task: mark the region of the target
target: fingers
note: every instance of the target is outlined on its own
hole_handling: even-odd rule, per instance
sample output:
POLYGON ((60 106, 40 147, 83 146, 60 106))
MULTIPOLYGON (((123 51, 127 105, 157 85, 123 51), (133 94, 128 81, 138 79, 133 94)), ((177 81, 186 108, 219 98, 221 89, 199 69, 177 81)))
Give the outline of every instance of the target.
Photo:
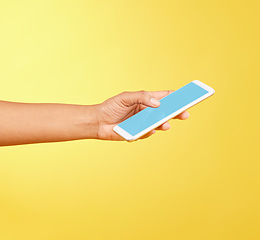
POLYGON ((170 129, 171 127, 170 123, 169 122, 165 122, 165 123, 156 128, 156 130, 160 130, 165 131, 170 129))
MULTIPOLYGON (((165 122, 154 130, 151 131, 145 135, 140 138, 140 139, 144 139, 149 137, 155 133, 157 129, 158 130, 166 131, 168 130, 172 127, 171 126, 169 122, 165 122)), ((188 118, 189 117, 189 113, 185 111, 183 112, 174 118, 178 119, 183 120, 184 120, 188 118)))
POLYGON ((165 131, 169 130, 171 127, 169 123, 170 122, 167 122, 165 123, 153 130, 149 132, 140 138, 140 139, 144 139, 149 137, 155 133, 157 131, 155 130, 160 130, 165 131))
POLYGON ((144 139, 149 137, 155 133, 157 129, 158 130, 162 130, 165 131, 170 129, 171 127, 169 123, 170 122, 167 122, 165 123, 153 130, 149 132, 140 138, 140 139, 144 139))
POLYGON ((149 137, 155 133, 157 131, 153 130, 149 132, 141 137, 140 139, 144 139, 149 137))
POLYGON ((189 113, 186 111, 183 112, 175 117, 173 118, 176 119, 184 120, 187 119, 189 117, 189 113))
MULTIPOLYGON (((164 123, 155 129, 157 130, 161 130, 165 131, 170 129, 171 127, 170 123, 168 122, 166 122, 164 123)), ((173 118, 176 119, 185 120, 189 117, 189 113, 186 111, 183 112, 175 117, 173 118)))
POLYGON ((153 96, 150 92, 144 91, 140 91, 136 92, 124 92, 119 95, 119 99, 122 103, 128 107, 136 104, 140 104, 144 105, 148 107, 156 107, 160 106, 160 104, 159 100, 154 97, 153 96))
MULTIPOLYGON (((161 130, 165 131, 170 129, 171 127, 170 123, 168 122, 166 122, 164 123, 155 129, 157 130, 161 130)), ((189 113, 186 111, 183 112, 175 117, 173 118, 176 119, 185 120, 189 117, 189 113)))

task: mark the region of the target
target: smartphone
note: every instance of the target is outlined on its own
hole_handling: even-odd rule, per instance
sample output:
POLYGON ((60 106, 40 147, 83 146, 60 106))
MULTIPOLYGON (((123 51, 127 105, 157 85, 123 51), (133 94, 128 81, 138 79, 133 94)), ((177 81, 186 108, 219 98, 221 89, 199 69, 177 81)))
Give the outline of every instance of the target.
POLYGON ((194 80, 181 88, 168 95, 160 100, 160 106, 157 108, 148 107, 129 118, 114 127, 113 130, 124 138, 128 141, 132 141, 137 139, 174 117, 191 107, 205 99, 214 94, 215 90, 207 85, 198 80, 194 80))

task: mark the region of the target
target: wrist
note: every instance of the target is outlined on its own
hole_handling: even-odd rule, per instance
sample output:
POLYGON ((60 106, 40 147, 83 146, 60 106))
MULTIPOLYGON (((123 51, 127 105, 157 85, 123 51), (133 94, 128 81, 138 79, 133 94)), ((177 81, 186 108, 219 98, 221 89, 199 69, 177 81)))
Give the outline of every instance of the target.
POLYGON ((98 139, 99 122, 98 122, 99 104, 95 104, 97 105, 84 105, 83 108, 83 113, 80 126, 81 124, 82 139, 98 139))

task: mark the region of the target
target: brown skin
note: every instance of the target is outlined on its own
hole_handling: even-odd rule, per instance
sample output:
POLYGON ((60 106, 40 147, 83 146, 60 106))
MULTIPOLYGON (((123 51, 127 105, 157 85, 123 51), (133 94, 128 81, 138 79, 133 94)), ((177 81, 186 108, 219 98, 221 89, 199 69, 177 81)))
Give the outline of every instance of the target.
MULTIPOLYGON (((136 92, 124 92, 109 99, 100 104, 94 105, 79 105, 65 104, 43 103, 20 103, 0 101, 0 146, 5 146, 26 144, 50 142, 57 142, 84 139, 95 139, 120 141, 124 139, 113 131, 113 127, 133 115, 147 107, 157 107, 161 104, 158 100, 170 94, 173 91, 161 91, 153 92, 140 91, 136 92)), ((189 115, 186 111, 174 118, 183 120, 188 118, 189 115)), ((167 122, 157 128, 156 130, 168 130, 171 125, 167 122)), ((155 133, 155 129, 141 138, 146 138, 155 133)))

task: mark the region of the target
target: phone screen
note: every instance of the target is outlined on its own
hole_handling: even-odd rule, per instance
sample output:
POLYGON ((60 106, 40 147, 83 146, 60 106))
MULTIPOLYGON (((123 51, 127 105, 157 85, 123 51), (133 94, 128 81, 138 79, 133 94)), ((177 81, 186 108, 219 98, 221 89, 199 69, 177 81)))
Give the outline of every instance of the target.
POLYGON ((188 84, 172 93, 160 100, 161 105, 157 108, 148 107, 129 118, 118 125, 120 127, 126 131, 133 136, 144 130, 173 113, 190 103, 208 93, 208 91, 203 88, 192 82, 188 84))

